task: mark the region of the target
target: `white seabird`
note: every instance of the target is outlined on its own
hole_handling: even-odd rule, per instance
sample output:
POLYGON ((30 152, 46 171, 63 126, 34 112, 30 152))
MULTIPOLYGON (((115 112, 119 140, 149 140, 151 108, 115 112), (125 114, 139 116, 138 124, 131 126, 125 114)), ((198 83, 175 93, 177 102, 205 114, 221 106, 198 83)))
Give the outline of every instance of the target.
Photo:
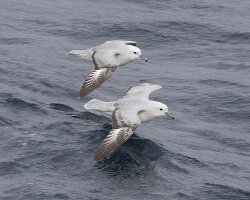
POLYGON ((152 92, 161 88, 161 86, 150 82, 144 81, 140 81, 138 86, 132 87, 128 89, 124 96, 120 99, 116 101, 108 102, 101 101, 96 99, 93 99, 84 105, 85 109, 100 111, 112 116, 112 120, 113 124, 112 129, 105 139, 103 141, 97 150, 95 154, 94 159, 96 161, 103 159, 111 154, 132 135, 136 128, 143 122, 162 116, 167 115, 169 119, 174 119, 174 117, 168 114, 168 107, 164 104, 160 102, 154 101, 149 100, 149 96, 152 92))
MULTIPOLYGON (((130 41, 115 40, 113 41, 107 41, 97 47, 93 47, 85 50, 74 50, 70 51, 67 55, 72 55, 80 58, 86 60, 94 62, 95 69, 87 78, 83 84, 78 94, 78 98, 85 96, 94 90, 98 87, 111 76, 111 74, 115 71, 118 66, 124 65, 128 63, 137 59, 141 59, 141 50, 136 46, 136 42, 130 41)), ((147 62, 147 59, 143 58, 146 62, 147 62)))

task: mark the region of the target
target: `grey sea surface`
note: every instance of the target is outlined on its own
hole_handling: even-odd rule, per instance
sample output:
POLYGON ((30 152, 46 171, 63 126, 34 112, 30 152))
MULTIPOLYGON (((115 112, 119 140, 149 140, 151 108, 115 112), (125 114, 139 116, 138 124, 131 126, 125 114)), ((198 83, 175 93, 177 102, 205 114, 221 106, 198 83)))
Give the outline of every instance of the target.
POLYGON ((0 200, 35 200, 52 199, 92 200, 141 199, 145 200, 180 199, 226 199, 241 200, 250 199, 250 13, 250 1, 220 0, 188 0, 178 1, 170 0, 148 1, 113 0, 107 1, 60 0, 48 1, 28 0, 24 1, 12 0, 0 1, 0 176, 0 200), (92 113, 85 110, 82 105, 93 98, 108 101, 120 98, 129 86, 134 86, 144 79, 161 84, 163 88, 152 94, 151 99, 166 103, 176 120, 170 121, 163 117, 140 125, 134 136, 118 149, 110 158, 98 163, 93 162, 94 152, 111 129, 112 124, 111 119, 99 113, 92 113), (71 49, 83 49, 98 45, 105 41, 114 39, 134 40, 148 59, 148 64, 136 61, 121 67, 99 88, 81 100, 77 100, 77 93, 86 77, 93 69, 93 64, 65 55, 71 49))

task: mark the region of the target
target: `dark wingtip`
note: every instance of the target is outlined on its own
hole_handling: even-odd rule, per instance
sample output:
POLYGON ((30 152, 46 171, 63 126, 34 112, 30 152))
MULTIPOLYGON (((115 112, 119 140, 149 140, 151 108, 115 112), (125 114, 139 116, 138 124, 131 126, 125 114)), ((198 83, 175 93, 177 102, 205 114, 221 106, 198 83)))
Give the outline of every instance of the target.
POLYGON ((146 80, 141 80, 140 79, 139 84, 154 84, 156 83, 146 80))
POLYGON ((136 46, 136 43, 126 43, 126 45, 129 45, 136 46))

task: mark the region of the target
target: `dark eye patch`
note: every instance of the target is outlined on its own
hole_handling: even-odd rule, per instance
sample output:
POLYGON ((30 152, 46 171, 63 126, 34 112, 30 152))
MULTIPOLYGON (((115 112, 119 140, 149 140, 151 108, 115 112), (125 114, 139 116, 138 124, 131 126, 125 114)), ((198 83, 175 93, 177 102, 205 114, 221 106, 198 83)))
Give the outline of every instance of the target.
POLYGON ((119 56, 120 54, 121 53, 116 53, 115 56, 119 56))

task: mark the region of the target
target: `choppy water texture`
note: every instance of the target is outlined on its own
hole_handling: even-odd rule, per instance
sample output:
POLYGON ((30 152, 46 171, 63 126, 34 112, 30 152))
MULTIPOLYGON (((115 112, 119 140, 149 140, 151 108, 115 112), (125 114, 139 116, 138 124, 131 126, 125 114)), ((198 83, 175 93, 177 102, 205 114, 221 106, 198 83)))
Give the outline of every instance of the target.
POLYGON ((0 199, 5 200, 82 199, 87 200, 146 199, 250 199, 250 18, 250 4, 249 0, 235 1, 222 0, 147 1, 99 1, 65 0, 47 1, 30 0, 26 1, 6 0, 0 2, 0 129, 0 199), (151 98, 166 103, 171 113, 177 117, 175 121, 159 118, 142 125, 136 130, 136 134, 108 159, 96 164, 93 163, 93 156, 96 149, 111 128, 111 120, 105 116, 84 111, 83 104, 91 99, 112 100, 121 97, 128 87, 137 84, 140 79, 146 79, 163 85, 163 89, 152 94, 151 98), (87 48, 112 39, 122 39, 135 40, 149 61, 146 65, 138 61, 129 64, 118 70, 100 88, 81 100, 77 100, 77 93, 84 79, 92 70, 92 64, 65 55, 69 50, 87 48))

